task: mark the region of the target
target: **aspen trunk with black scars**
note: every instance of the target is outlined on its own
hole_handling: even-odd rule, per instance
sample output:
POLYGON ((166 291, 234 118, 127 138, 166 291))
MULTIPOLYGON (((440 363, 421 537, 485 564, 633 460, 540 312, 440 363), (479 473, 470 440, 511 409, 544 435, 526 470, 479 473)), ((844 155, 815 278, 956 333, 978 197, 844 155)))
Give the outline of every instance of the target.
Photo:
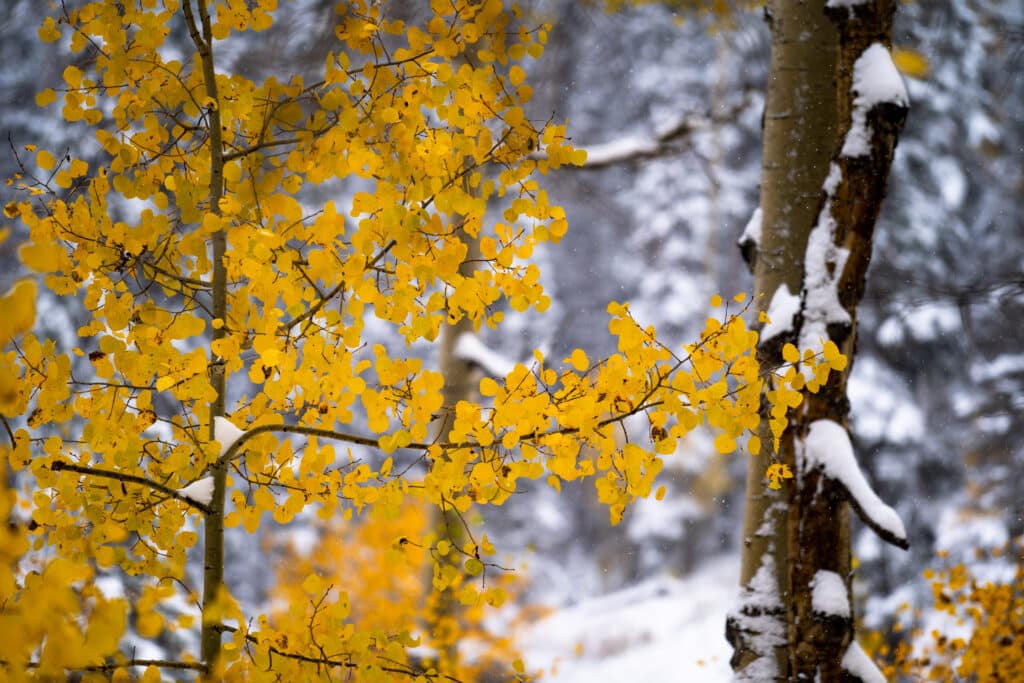
MULTIPOLYGON (((771 0, 765 12, 771 31, 771 66, 765 102, 761 191, 762 227, 754 274, 758 308, 765 311, 779 289, 795 294, 801 290, 806 243, 818 213, 821 188, 826 177, 836 138, 835 65, 837 39, 835 28, 823 12, 824 2, 804 2, 800 0, 771 0)), ((786 576, 789 552, 786 490, 770 490, 764 477, 773 436, 762 419, 762 453, 748 460, 741 571, 742 596, 727 626, 727 635, 734 648, 732 664, 737 680, 787 680, 788 661, 785 605, 789 600, 786 576)), ((782 364, 781 350, 784 334, 759 345, 759 362, 772 367, 782 364)), ((784 433, 777 458, 793 467, 795 462, 792 431, 784 433)))
POLYGON ((855 349, 856 311, 864 289, 873 231, 884 193, 896 140, 906 113, 905 96, 862 108, 867 151, 852 154, 845 144, 855 111, 854 64, 874 42, 889 48, 895 0, 882 0, 831 8, 820 2, 770 2, 768 11, 772 28, 772 67, 766 102, 761 206, 762 226, 755 264, 755 285, 762 311, 777 297, 799 297, 799 306, 790 320, 772 320, 773 334, 763 331, 759 354, 763 363, 773 367, 782 364, 781 349, 786 342, 820 350, 827 339, 835 343, 849 361, 842 372, 832 371, 828 382, 816 393, 805 391, 803 403, 792 411, 776 457, 793 468, 797 477, 777 493, 767 488, 763 475, 767 458, 752 458, 748 473, 740 604, 729 620, 728 635, 735 648, 733 664, 737 680, 777 681, 856 681, 859 668, 848 663, 858 655, 849 585, 851 576, 849 502, 884 539, 905 548, 906 540, 879 525, 840 482, 829 477, 814 459, 802 457, 810 425, 824 419, 846 428, 850 417, 846 387, 855 349), (816 585, 839 600, 827 609, 814 599, 816 585), (770 647, 776 657, 765 660, 770 647))
MULTIPOLYGON (((819 196, 819 224, 832 218, 834 253, 846 255, 833 265, 839 272, 834 286, 847 321, 828 323, 827 334, 849 361, 843 372, 832 372, 826 385, 816 394, 806 393, 793 428, 800 439, 815 420, 827 419, 847 428, 850 411, 846 386, 855 355, 857 308, 863 295, 872 246, 872 236, 884 195, 898 134, 907 113, 906 102, 879 103, 866 112, 867 154, 851 156, 845 142, 851 127, 855 105, 854 64, 875 42, 890 48, 895 0, 877 0, 847 7, 829 8, 827 13, 838 29, 839 43, 836 77, 838 136, 833 157, 833 175, 838 169, 838 185, 819 196)), ((856 634, 851 591, 851 561, 848 492, 840 483, 826 476, 820 468, 799 463, 787 518, 790 553, 789 583, 792 594, 788 616, 792 680, 840 681, 857 679, 842 667, 843 659, 856 634), (845 615, 814 612, 812 584, 818 571, 834 571, 845 582, 848 608, 845 615)), ((905 539, 884 539, 905 547, 905 539)), ((805 290, 802 311, 808 306, 805 290)), ((799 324, 807 325, 806 313, 799 324)))

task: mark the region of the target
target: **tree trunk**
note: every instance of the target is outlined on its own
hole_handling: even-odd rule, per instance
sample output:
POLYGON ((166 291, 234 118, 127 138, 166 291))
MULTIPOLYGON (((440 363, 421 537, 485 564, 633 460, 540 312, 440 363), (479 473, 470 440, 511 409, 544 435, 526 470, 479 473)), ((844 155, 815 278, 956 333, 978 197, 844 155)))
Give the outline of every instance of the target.
MULTIPOLYGON (((759 305, 773 320, 763 331, 758 356, 767 367, 781 367, 784 343, 821 352, 826 341, 833 341, 850 362, 855 349, 855 321, 871 250, 871 238, 884 192, 897 135, 906 113, 906 97, 887 50, 870 53, 882 70, 864 68, 866 82, 892 86, 883 99, 859 98, 854 83, 854 65, 872 44, 890 45, 894 0, 877 0, 850 7, 825 8, 826 2, 770 1, 768 17, 772 28, 772 61, 765 115, 761 232, 753 266, 759 305), (783 316, 785 302, 797 303, 796 312, 783 316)), ((735 649, 732 662, 737 680, 859 680, 847 656, 856 658, 851 590, 849 502, 884 539, 905 547, 901 526, 881 519, 882 504, 874 498, 851 496, 850 478, 841 475, 858 469, 834 465, 848 450, 846 384, 851 362, 841 372, 834 372, 816 394, 805 390, 803 403, 792 412, 776 458, 797 473, 791 484, 776 492, 768 488, 763 476, 770 456, 749 460, 741 578, 744 589, 737 609, 730 617, 726 632, 735 649), (815 441, 829 446, 818 452, 807 437, 818 420, 839 425, 839 430, 817 426, 817 433, 840 437, 815 441)), ((765 433, 762 442, 771 443, 771 433, 765 433)))
MULTIPOLYGON (((442 411, 432 426, 432 438, 446 442, 454 421, 457 402, 477 400, 478 374, 472 362, 458 355, 456 348, 460 336, 474 333, 472 320, 463 316, 459 321, 442 323, 438 347, 438 368, 444 379, 442 411)), ((431 589, 433 575, 431 566, 431 574, 426 578, 430 603, 427 610, 427 629, 431 632, 433 641, 439 645, 438 659, 442 671, 456 671, 458 663, 458 639, 461 629, 458 622, 462 608, 455 596, 455 588, 437 591, 431 589)), ((432 525, 440 539, 448 540, 453 546, 461 547, 466 542, 465 521, 454 508, 443 509, 432 507, 432 525)), ((471 279, 480 256, 478 240, 459 227, 459 235, 468 248, 466 256, 459 269, 460 275, 471 279)), ((454 215, 453 221, 466 220, 454 215)))

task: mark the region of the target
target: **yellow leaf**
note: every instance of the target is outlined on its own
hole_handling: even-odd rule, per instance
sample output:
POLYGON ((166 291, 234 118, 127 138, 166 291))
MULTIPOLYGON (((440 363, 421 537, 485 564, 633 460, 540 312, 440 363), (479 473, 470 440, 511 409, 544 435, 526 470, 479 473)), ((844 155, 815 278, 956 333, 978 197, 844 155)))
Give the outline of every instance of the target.
POLYGON ((575 369, 580 372, 586 371, 590 365, 589 360, 585 352, 578 348, 572 351, 572 353, 568 360, 575 369))
POLYGON ((895 65, 900 72, 913 78, 921 79, 927 76, 930 71, 930 62, 923 54, 911 48, 894 47, 892 51, 892 58, 895 65))
POLYGON ((41 41, 48 43, 53 42, 60 39, 61 33, 56 24, 55 20, 51 17, 46 17, 43 23, 38 30, 38 35, 41 41))
POLYGON ((789 363, 797 363, 800 359, 800 354, 796 347, 790 343, 786 343, 782 350, 782 355, 784 360, 789 363))
POLYGON ((32 280, 25 279, 19 281, 6 293, 0 297, 0 311, 4 311, 0 318, 0 347, 4 346, 15 337, 31 330, 35 321, 35 303, 37 292, 36 283, 32 280))
POLYGON ((47 171, 53 169, 56 164, 56 160, 50 152, 46 150, 40 150, 36 156, 37 165, 43 170, 47 171))
POLYGON ((81 84, 83 73, 79 68, 73 65, 69 65, 64 69, 63 76, 66 83, 72 88, 78 88, 81 84))
POLYGON ((47 273, 54 272, 60 269, 61 257, 65 255, 63 246, 58 242, 51 242, 42 243, 25 243, 19 249, 19 257, 26 266, 38 272, 47 273))
POLYGON ((44 107, 55 102, 57 98, 55 90, 51 88, 47 88, 36 94, 35 99, 36 105, 40 107, 44 107))
POLYGON ((302 590, 311 596, 318 596, 323 593, 324 586, 321 577, 316 574, 310 574, 302 581, 302 590))
POLYGON ((727 434, 724 433, 715 438, 714 445, 716 450, 722 454, 728 454, 734 452, 737 446, 736 440, 727 434))
POLYGON ((495 396, 498 392, 499 388, 497 383, 492 379, 488 377, 480 379, 480 393, 484 396, 495 396))

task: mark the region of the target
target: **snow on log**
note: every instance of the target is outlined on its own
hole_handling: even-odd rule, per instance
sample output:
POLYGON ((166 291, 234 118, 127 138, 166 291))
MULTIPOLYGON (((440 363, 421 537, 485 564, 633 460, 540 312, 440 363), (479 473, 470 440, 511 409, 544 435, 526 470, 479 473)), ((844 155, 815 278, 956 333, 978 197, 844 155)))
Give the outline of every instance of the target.
POLYGON ((883 44, 875 42, 865 49, 855 62, 852 87, 854 98, 851 125, 844 142, 841 154, 847 157, 869 156, 871 148, 871 136, 867 123, 867 113, 878 104, 889 103, 904 107, 909 106, 909 99, 905 86, 888 50, 883 44))
POLYGON ((841 661, 841 665, 844 671, 863 683, 886 683, 885 677, 860 646, 857 641, 853 640, 848 647, 841 661))
POLYGON ((514 370, 516 362, 511 360, 486 346, 477 335, 470 333, 463 333, 457 337, 453 351, 455 357, 461 360, 478 365, 490 378, 504 378, 514 370))
POLYGON ((820 466, 826 476, 842 485, 845 489, 852 505, 862 520, 884 540, 903 549, 909 548, 904 525, 896 511, 882 501, 873 490, 859 467, 846 429, 832 420, 816 420, 810 424, 807 434, 803 441, 803 448, 798 451, 801 461, 801 467, 804 471, 820 466))
POLYGON ((230 448, 244 433, 244 431, 235 426, 231 421, 226 418, 221 416, 214 417, 214 440, 220 444, 220 456, 223 456, 230 448))
POLYGON ((846 585, 841 576, 835 572, 824 570, 818 570, 810 583, 812 608, 814 612, 829 616, 850 618, 850 599, 846 585))
POLYGON ((203 506, 208 506, 212 500, 214 489, 214 477, 206 476, 178 490, 177 493, 182 496, 203 506))

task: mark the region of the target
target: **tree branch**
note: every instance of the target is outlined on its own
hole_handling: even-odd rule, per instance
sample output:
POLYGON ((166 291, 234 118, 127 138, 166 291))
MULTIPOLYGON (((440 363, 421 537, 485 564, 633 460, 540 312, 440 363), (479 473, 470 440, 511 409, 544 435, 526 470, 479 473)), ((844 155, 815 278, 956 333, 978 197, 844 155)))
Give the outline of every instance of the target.
MULTIPOLYGON (((699 131, 708 129, 719 123, 730 122, 749 105, 750 97, 746 96, 740 103, 727 111, 717 115, 705 116, 685 115, 663 130, 649 137, 629 136, 608 142, 579 147, 587 152, 587 161, 581 166, 567 166, 566 168, 593 170, 678 154, 688 145, 690 136, 699 131), (681 143, 682 147, 673 144, 681 143)), ((531 155, 536 160, 546 159, 546 154, 542 151, 531 155)))
POLYGON ((205 515, 209 515, 211 511, 209 507, 182 494, 177 490, 155 481, 144 477, 114 470, 76 465, 63 461, 55 461, 50 466, 51 471, 57 472, 64 471, 70 471, 89 476, 104 478, 142 485, 162 493, 200 511, 205 515))

